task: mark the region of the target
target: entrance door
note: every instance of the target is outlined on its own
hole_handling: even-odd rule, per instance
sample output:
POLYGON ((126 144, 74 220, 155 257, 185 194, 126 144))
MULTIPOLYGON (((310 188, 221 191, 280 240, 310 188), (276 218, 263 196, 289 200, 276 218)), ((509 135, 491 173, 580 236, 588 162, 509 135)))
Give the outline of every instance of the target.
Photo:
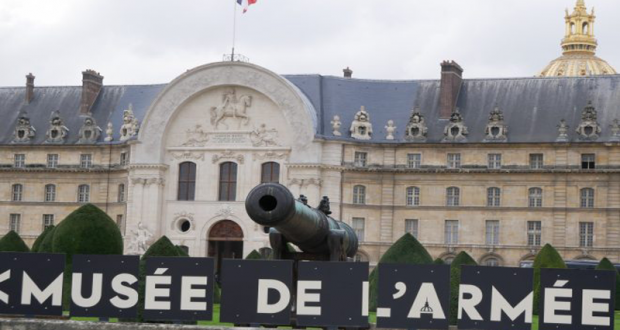
POLYGON ((215 267, 218 280, 219 278, 222 260, 226 258, 235 259, 243 259, 243 233, 240 227, 234 221, 228 220, 223 220, 216 223, 209 232, 208 243, 208 256, 215 258, 215 267))

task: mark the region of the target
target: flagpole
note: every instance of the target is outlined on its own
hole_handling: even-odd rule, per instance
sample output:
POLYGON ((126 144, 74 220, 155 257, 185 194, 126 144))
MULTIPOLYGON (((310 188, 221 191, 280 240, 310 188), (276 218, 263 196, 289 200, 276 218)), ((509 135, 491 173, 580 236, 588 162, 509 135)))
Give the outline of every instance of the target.
POLYGON ((230 2, 232 2, 234 6, 233 15, 233 31, 232 48, 231 61, 233 61, 234 63, 235 57, 235 52, 236 32, 236 20, 237 4, 236 0, 232 1, 230 2))

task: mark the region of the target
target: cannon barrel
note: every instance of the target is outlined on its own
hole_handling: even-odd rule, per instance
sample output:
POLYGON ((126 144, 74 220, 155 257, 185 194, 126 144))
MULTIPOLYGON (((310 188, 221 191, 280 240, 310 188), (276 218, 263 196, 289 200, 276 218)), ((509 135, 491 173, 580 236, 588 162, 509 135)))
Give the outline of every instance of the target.
POLYGON ((266 183, 257 186, 251 190, 246 199, 245 204, 246 211, 252 220, 261 225, 274 228, 284 236, 286 240, 296 245, 305 253, 330 254, 330 249, 328 241, 330 233, 337 232, 343 235, 343 249, 347 257, 354 257, 358 248, 358 239, 352 228, 345 223, 334 219, 319 210, 310 207, 296 200, 288 189, 282 185, 274 183, 266 183))

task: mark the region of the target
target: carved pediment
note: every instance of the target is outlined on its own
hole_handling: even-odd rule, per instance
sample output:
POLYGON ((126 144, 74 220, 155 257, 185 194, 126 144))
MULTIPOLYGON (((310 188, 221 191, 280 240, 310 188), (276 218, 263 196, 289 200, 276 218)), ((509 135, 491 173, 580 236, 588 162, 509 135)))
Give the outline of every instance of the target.
POLYGON ((370 119, 369 115, 364 106, 361 106, 360 110, 356 114, 350 128, 351 137, 355 139, 362 140, 370 140, 372 133, 372 124, 370 123, 370 119))
POLYGON ((46 134, 46 143, 64 143, 65 139, 68 134, 69 130, 64 124, 59 112, 60 111, 53 111, 50 120, 50 126, 46 134))
POLYGON ((18 121, 13 134, 13 143, 27 143, 31 141, 35 137, 36 131, 34 127, 30 123, 30 119, 25 111, 22 111, 19 116, 18 121))
POLYGON ((582 112, 582 119, 579 125, 575 131, 579 134, 579 138, 582 140, 590 141, 598 139, 599 136, 602 130, 600 126, 597 121, 597 112, 590 101, 587 105, 582 112))
POLYGON ((489 121, 485 129, 485 142, 507 142, 508 127, 505 123, 503 113, 496 105, 494 109, 490 114, 489 121))
POLYGON ((84 122, 78 133, 79 137, 78 143, 82 144, 91 143, 96 143, 102 131, 100 127, 96 123, 95 119, 89 116, 84 119, 84 122))
POLYGON ((468 130, 463 121, 463 119, 457 108, 455 112, 453 112, 450 118, 449 122, 444 129, 444 137, 442 142, 466 142, 468 133, 468 130))
POLYGON ((415 108, 412 113, 412 114, 406 127, 405 138, 406 140, 411 141, 422 142, 426 141, 428 129, 425 122, 424 116, 420 112, 420 108, 415 108))

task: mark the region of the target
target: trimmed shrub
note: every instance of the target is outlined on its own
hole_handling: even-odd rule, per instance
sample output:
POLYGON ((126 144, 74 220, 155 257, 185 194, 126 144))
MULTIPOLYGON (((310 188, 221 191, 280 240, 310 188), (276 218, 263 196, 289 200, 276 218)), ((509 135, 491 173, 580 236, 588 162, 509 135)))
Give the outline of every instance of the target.
POLYGON ((179 255, 180 256, 189 257, 188 251, 187 253, 185 250, 185 248, 179 245, 175 245, 175 249, 176 248, 179 255))
POLYGON ((616 273, 616 284, 615 303, 616 301, 615 308, 616 310, 620 310, 620 275, 615 267, 607 258, 603 258, 600 262, 596 268, 598 270, 606 270, 615 271, 616 273))
POLYGON ((534 286, 534 302, 533 311, 534 315, 538 315, 539 309, 540 287, 540 273, 542 268, 550 268, 563 269, 567 268, 562 258, 554 247, 547 243, 538 253, 533 264, 534 272, 533 284, 534 286))
POLYGON ((247 260, 258 260, 263 259, 261 254, 257 251, 256 250, 252 250, 245 258, 247 260))
POLYGON ((465 265, 470 266, 468 265, 474 266, 478 264, 473 260, 469 254, 463 251, 457 255, 453 261, 450 266, 450 286, 451 290, 450 303, 450 325, 457 325, 459 288, 461 276, 461 266, 465 265))
POLYGON ((17 233, 11 229, 5 236, 0 239, 0 252, 30 252, 30 249, 17 233))
POLYGON ((32 247, 31 251, 34 252, 39 252, 40 246, 41 248, 42 243, 46 237, 55 227, 56 226, 52 225, 48 227, 47 227, 38 237, 35 241, 32 247))
POLYGON ((52 244, 52 251, 55 253, 65 253, 68 265, 72 263, 72 258, 73 254, 97 254, 106 255, 123 253, 123 240, 119 229, 115 222, 104 212, 97 207, 91 204, 87 204, 82 206, 70 214, 56 227, 52 244))
POLYGON ((56 230, 56 226, 51 226, 51 229, 50 229, 42 240, 40 245, 36 251, 33 250, 33 252, 44 253, 52 253, 52 245, 56 230))
MULTIPOLYGON (((406 233, 389 248, 379 261, 379 264, 383 263, 414 264, 432 264, 433 260, 427 250, 410 234, 406 233)), ((375 311, 377 307, 378 293, 378 265, 371 273, 369 277, 370 287, 370 310, 375 311)))
POLYGON ((436 258, 433 262, 433 264, 438 265, 445 265, 445 264, 444 260, 440 258, 436 258))

